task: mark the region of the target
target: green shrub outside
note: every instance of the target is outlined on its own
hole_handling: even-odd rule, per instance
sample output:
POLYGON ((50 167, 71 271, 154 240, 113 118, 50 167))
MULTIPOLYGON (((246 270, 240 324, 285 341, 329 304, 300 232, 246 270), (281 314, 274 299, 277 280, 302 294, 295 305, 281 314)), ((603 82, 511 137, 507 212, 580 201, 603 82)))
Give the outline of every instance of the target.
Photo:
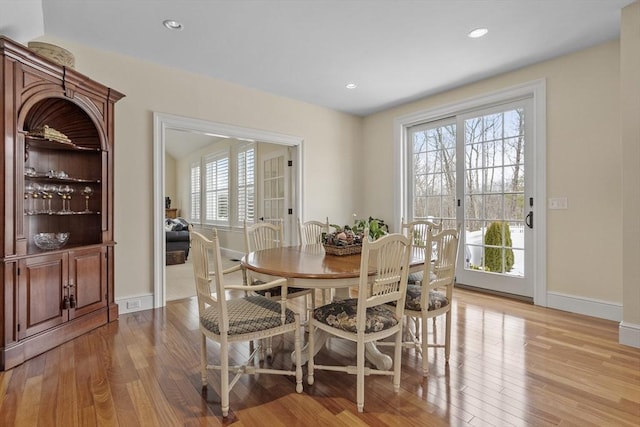
POLYGON ((497 247, 485 247, 485 269, 489 271, 501 273, 511 271, 514 263, 514 254, 512 249, 512 242, 509 225, 504 222, 493 222, 489 227, 485 236, 485 245, 490 246, 499 246, 497 247), (503 269, 502 245, 506 247, 505 260, 504 271, 503 269), (504 236, 504 245, 503 242, 503 234, 504 236))

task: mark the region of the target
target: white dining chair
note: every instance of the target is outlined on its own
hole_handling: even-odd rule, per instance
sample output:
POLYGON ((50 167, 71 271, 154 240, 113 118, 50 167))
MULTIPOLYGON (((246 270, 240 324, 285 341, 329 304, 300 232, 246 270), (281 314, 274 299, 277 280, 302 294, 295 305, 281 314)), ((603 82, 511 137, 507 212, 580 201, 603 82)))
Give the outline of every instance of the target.
MULTIPOLYGON (((324 234, 329 234, 331 227, 327 216, 325 222, 315 220, 311 220, 303 222, 298 217, 298 232, 300 245, 304 245, 321 244, 323 235, 324 234)), ((326 289, 321 291, 321 304, 324 304, 332 300, 334 292, 333 289, 326 289)))
MULTIPOLYGON (((284 240, 282 223, 277 224, 269 222, 261 222, 249 225, 244 220, 245 250, 247 254, 254 251, 282 247, 284 240)), ((305 298, 305 308, 314 307, 315 303, 315 291, 312 289, 298 288, 292 287, 288 289, 287 298, 290 299, 301 297, 305 298)), ((280 295, 281 287, 275 287, 271 289, 254 288, 253 292, 271 299, 280 300, 280 295)), ((250 286, 264 284, 265 276, 257 277, 250 271, 244 269, 245 283, 250 286)), ((271 345, 271 340, 268 340, 267 350, 267 356, 270 356, 272 352, 271 345)), ((269 276, 267 280, 275 278, 275 276, 269 276)))
POLYGON ((299 241, 300 245, 318 244, 322 243, 322 233, 329 233, 329 222, 327 217, 326 222, 311 220, 303 222, 298 217, 298 227, 299 241))
MULTIPOLYGON (((422 277, 430 279, 408 285, 404 311, 406 317, 414 320, 415 330, 406 329, 404 334, 410 338, 403 342, 403 346, 415 348, 421 355, 422 359, 423 375, 428 376, 428 347, 445 347, 445 360, 447 364, 450 356, 451 326, 451 311, 459 242, 460 226, 456 229, 446 229, 434 234, 427 233, 427 248, 435 248, 435 258, 430 262, 425 260, 422 277), (434 319, 445 314, 445 343, 429 343, 427 323, 430 318, 434 319)), ((433 330, 435 331, 435 322, 433 330)))
POLYGON ((227 418, 229 410, 229 393, 242 374, 274 374, 296 376, 296 392, 302 393, 301 346, 299 315, 286 307, 287 283, 285 279, 281 278, 259 285, 248 286, 244 285, 228 285, 225 280, 226 274, 240 270, 239 265, 223 271, 217 232, 214 228, 211 241, 199 233, 191 231, 191 242, 198 303, 199 327, 201 334, 201 376, 203 388, 207 386, 208 370, 220 371, 220 395, 222 414, 227 418), (231 343, 257 340, 292 333, 294 337, 295 366, 290 369, 277 369, 265 366, 256 366, 254 360, 259 348, 252 351, 247 361, 240 365, 230 365, 229 347, 231 343), (281 299, 277 301, 253 294, 241 297, 232 297, 232 291, 263 290, 281 287, 281 299), (219 344, 219 364, 210 364, 207 355, 207 338, 219 344), (229 373, 235 376, 229 382, 229 373), (215 285, 213 292, 211 287, 212 281, 215 285), (209 263, 211 254, 213 263, 209 263), (208 269, 211 264, 214 270, 208 269))
POLYGON ((364 377, 368 375, 392 375, 394 391, 399 392, 401 364, 403 309, 406 296, 407 278, 410 250, 410 240, 400 234, 388 234, 372 242, 364 238, 361 256, 358 298, 339 300, 314 309, 309 317, 308 366, 308 384, 312 385, 315 380, 315 369, 344 372, 357 375, 357 408, 360 413, 364 408, 364 377), (315 364, 315 333, 317 328, 333 336, 356 342, 356 366, 330 365, 315 364), (365 367, 365 344, 394 336, 395 347, 392 371, 365 367), (389 307, 389 303, 396 303, 397 307, 389 307))
MULTIPOLYGON (((401 224, 401 229, 403 234, 412 239, 412 246, 413 250, 424 250, 425 254, 425 262, 435 258, 435 248, 432 248, 428 255, 426 249, 428 235, 432 233, 441 231, 443 226, 443 221, 437 222, 425 219, 412 221, 405 224, 403 217, 401 224)), ((423 270, 414 272, 410 272, 408 276, 408 285, 423 283, 423 270)), ((417 321, 413 318, 408 318, 412 325, 416 334, 420 335, 421 322, 417 321)), ((433 317, 433 327, 435 330, 436 324, 436 317, 433 317)), ((405 335, 408 330, 410 328, 405 328, 405 335)))
MULTIPOLYGON (((412 239, 412 248, 417 249, 426 248, 428 234, 441 231, 443 226, 441 221, 437 222, 430 220, 416 220, 405 223, 403 218, 401 224, 401 232, 412 239)), ((408 280, 410 284, 423 281, 423 273, 421 270, 420 272, 410 273, 408 280)))

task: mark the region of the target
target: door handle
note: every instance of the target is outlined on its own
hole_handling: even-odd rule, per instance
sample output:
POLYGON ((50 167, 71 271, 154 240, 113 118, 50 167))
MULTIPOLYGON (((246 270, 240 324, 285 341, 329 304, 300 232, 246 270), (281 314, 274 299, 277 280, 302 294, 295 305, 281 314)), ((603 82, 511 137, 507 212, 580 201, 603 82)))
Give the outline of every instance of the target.
POLYGON ((533 229, 533 211, 530 211, 528 215, 526 216, 525 220, 525 224, 531 229, 533 229))

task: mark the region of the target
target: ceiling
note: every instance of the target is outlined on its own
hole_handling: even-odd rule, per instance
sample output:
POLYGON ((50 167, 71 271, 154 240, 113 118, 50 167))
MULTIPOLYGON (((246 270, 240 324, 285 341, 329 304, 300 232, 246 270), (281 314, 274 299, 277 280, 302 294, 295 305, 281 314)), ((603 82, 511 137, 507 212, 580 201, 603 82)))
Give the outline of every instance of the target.
POLYGON ((588 47, 619 36, 620 9, 635 0, 279 0, 45 0, 0 0, 0 32, 22 43, 44 34, 58 39, 67 40, 212 77, 329 108, 362 116, 501 73, 588 47), (170 31, 161 24, 166 18, 180 21, 184 27, 181 31, 170 31), (490 32, 484 37, 475 40, 467 37, 469 30, 485 26, 490 32), (350 81, 357 85, 356 89, 345 89, 350 81))

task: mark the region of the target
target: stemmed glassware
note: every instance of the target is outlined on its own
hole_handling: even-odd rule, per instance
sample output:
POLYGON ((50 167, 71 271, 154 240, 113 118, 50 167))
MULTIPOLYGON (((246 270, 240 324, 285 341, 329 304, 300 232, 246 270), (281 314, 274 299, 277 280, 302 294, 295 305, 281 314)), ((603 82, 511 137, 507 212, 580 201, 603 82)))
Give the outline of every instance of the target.
POLYGON ((93 192, 92 188, 88 186, 85 186, 81 193, 84 195, 85 199, 85 211, 86 213, 90 212, 89 207, 89 199, 93 192))
POLYGON ((25 212, 27 215, 31 215, 35 213, 35 208, 33 200, 34 193, 36 192, 33 183, 29 182, 25 187, 24 191, 25 205, 26 205, 30 206, 25 208, 25 212), (27 201, 30 197, 32 200, 31 202, 27 202, 27 201))
POLYGON ((51 199, 53 198, 53 194, 57 192, 57 186, 50 184, 46 184, 40 188, 41 197, 43 201, 43 212, 49 214, 53 213, 51 206, 51 199), (44 201, 47 200, 47 208, 48 209, 44 210, 44 201))
POLYGON ((57 190, 57 194, 61 196, 62 200, 62 208, 61 213, 71 213, 70 205, 71 195, 74 191, 68 184, 64 186, 60 185, 57 190))
POLYGON ((39 210, 37 205, 38 203, 36 200, 40 198, 42 187, 41 185, 37 183, 33 183, 32 185, 32 189, 31 196, 33 200, 32 211, 33 214, 36 214, 44 210, 44 201, 43 204, 43 209, 39 210))

